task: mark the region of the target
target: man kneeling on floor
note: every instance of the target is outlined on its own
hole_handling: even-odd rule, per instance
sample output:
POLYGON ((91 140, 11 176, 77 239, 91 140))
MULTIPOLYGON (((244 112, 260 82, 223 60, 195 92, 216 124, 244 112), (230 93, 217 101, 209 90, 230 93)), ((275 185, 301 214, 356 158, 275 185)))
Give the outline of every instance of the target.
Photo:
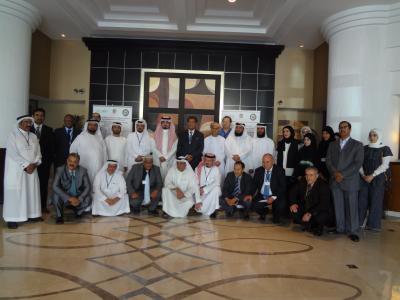
POLYGON ((52 202, 56 211, 56 223, 61 225, 64 221, 63 216, 64 216, 64 207, 71 207, 77 218, 81 217, 83 212, 90 209, 91 201, 91 186, 87 171, 87 170, 79 165, 80 156, 76 153, 70 153, 67 158, 66 164, 57 168, 53 184, 53 191, 52 202))
POLYGON ((292 189, 289 194, 290 210, 295 223, 302 224, 304 230, 310 231, 317 236, 322 235, 324 226, 332 226, 334 222, 333 204, 331 198, 331 194, 329 186, 325 181, 319 178, 318 169, 314 167, 310 167, 305 170, 305 178, 298 182, 292 189))
POLYGON ((199 188, 195 174, 188 161, 182 156, 177 158, 175 166, 170 168, 166 176, 162 192, 163 202, 163 210, 169 217, 180 218, 186 217, 191 207, 195 204, 195 208, 197 211, 201 210, 202 203, 201 201, 199 188))
POLYGON ((225 211, 227 218, 232 217, 237 209, 240 208, 243 210, 243 218, 247 221, 249 218, 249 213, 252 205, 252 201, 254 190, 252 177, 244 171, 245 165, 242 161, 238 161, 234 163, 234 171, 228 173, 225 179, 222 192, 222 197, 220 201, 221 208, 225 211))
POLYGON ((133 214, 139 214, 142 205, 148 205, 148 213, 151 215, 158 215, 157 206, 161 198, 162 180, 160 169, 159 167, 154 165, 152 155, 147 155, 143 157, 143 162, 133 165, 126 179, 127 188, 130 199, 130 203, 133 208, 133 214))
POLYGON ((93 198, 92 215, 110 216, 116 216, 130 212, 129 201, 125 179, 122 173, 119 169, 119 163, 114 160, 108 160, 96 176, 93 185, 93 198))

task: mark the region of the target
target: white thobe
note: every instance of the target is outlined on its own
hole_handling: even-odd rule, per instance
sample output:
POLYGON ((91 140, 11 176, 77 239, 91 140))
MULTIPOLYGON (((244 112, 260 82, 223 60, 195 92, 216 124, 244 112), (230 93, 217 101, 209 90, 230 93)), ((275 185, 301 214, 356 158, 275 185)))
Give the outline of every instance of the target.
POLYGON ((270 154, 274 157, 274 153, 275 145, 272 139, 265 137, 261 138, 255 137, 252 140, 252 144, 251 163, 250 168, 254 170, 261 166, 262 166, 262 159, 264 154, 270 154))
POLYGON ((95 177, 104 164, 107 159, 107 153, 105 144, 101 137, 97 134, 93 135, 87 132, 85 133, 81 133, 74 141, 71 145, 70 149, 70 153, 78 153, 80 156, 80 165, 87 169, 89 178, 93 184, 95 177))
MULTIPOLYGON (((169 130, 163 130, 162 144, 162 148, 160 152, 159 149, 155 146, 154 147, 154 163, 155 165, 160 167, 160 170, 163 181, 168 171, 173 165, 175 161, 175 156, 177 148, 178 140, 177 138, 174 143, 171 148, 171 149, 168 150, 169 138, 169 130), (160 157, 163 157, 167 160, 162 163, 159 160, 160 157)), ((154 145, 156 144, 154 140, 154 145)))
MULTIPOLYGON (((192 170, 190 177, 187 172, 181 172, 174 167, 169 170, 165 179, 164 186, 162 190, 162 205, 163 211, 172 217, 181 218, 186 217, 190 209, 194 205, 195 201, 197 203, 201 202, 199 191, 199 187, 196 180, 192 170), (180 199, 177 198, 175 189, 178 188, 184 193, 184 198, 180 199)), ((190 168, 189 164, 186 168, 190 168)))
POLYGON ((28 220, 28 218, 37 218, 41 216, 41 211, 40 188, 37 169, 30 175, 23 170, 31 163, 41 164, 41 154, 39 142, 35 134, 26 132, 16 128, 10 135, 7 142, 6 151, 4 182, 4 194, 3 217, 6 222, 23 222, 28 220))
POLYGON ((250 166, 252 146, 252 139, 249 135, 244 135, 237 137, 234 135, 230 135, 225 141, 225 148, 226 160, 225 175, 229 172, 233 171, 235 161, 232 159, 233 155, 239 155, 240 159, 245 165, 245 171, 248 172, 250 166))
POLYGON ((116 136, 110 135, 105 138, 105 143, 107 151, 107 155, 109 160, 114 160, 118 162, 119 164, 124 165, 125 156, 125 152, 127 139, 123 136, 116 136))
POLYGON ((130 212, 129 201, 125 180, 121 172, 117 171, 111 176, 105 171, 100 171, 96 176, 93 185, 93 192, 92 215, 115 216, 130 212), (121 199, 114 204, 110 206, 105 200, 117 197, 121 199))
MULTIPOLYGON (((219 198, 221 194, 220 181, 221 176, 220 175, 218 167, 214 166, 210 168, 203 166, 200 174, 200 178, 198 178, 200 188, 203 188, 204 194, 200 196, 202 202, 202 206, 199 211, 204 215, 209 216, 215 212, 219 207, 219 198)), ((195 173, 198 174, 198 170, 197 167, 195 173)))
POLYGON ((225 174, 225 159, 226 161, 225 152, 225 138, 219 135, 215 137, 211 135, 204 139, 204 148, 203 153, 211 153, 215 155, 216 157, 216 161, 220 162, 219 168, 221 180, 220 183, 222 184, 224 180, 225 174))
POLYGON ((125 154, 125 162, 124 167, 127 167, 129 171, 133 165, 142 162, 136 162, 135 159, 139 156, 143 156, 148 155, 154 151, 154 140, 150 137, 148 133, 141 133, 133 132, 128 135, 127 140, 125 154))

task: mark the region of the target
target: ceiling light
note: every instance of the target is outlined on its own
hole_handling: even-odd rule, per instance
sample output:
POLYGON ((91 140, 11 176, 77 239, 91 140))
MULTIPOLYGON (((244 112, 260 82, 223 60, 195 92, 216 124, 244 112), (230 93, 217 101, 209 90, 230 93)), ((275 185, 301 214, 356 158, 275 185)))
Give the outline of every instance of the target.
POLYGON ((304 44, 300 43, 302 44, 299 44, 300 49, 301 48, 304 48, 304 44))
POLYGON ((228 0, 229 3, 235 3, 237 1, 235 0, 228 0))
POLYGON ((61 36, 62 38, 66 38, 66 34, 62 33, 61 36))

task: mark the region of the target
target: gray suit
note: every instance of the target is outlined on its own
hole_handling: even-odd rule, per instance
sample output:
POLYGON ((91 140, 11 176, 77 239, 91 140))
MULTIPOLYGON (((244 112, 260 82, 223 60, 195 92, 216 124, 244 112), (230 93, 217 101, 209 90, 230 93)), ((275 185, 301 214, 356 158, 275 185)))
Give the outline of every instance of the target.
POLYGON ((356 235, 359 229, 358 204, 359 178, 359 170, 363 163, 364 155, 363 146, 361 142, 350 138, 341 150, 340 145, 340 141, 337 141, 330 143, 326 158, 326 165, 330 174, 330 183, 334 201, 336 220, 337 232, 348 232, 356 235), (334 175, 336 171, 340 172, 344 178, 340 183, 336 182, 334 175))
MULTIPOLYGON (((133 207, 134 211, 139 211, 144 199, 144 182, 146 175, 144 168, 142 163, 133 165, 127 176, 126 181, 127 189, 130 200, 130 202, 133 207), (130 195, 134 192, 139 193, 139 197, 133 200, 130 195)), ((151 199, 149 211, 155 211, 159 202, 161 198, 161 190, 163 185, 160 170, 158 166, 153 165, 149 172, 150 193, 157 189, 158 195, 156 199, 151 199)))
POLYGON ((80 216, 86 209, 90 207, 92 199, 91 198, 91 184, 88 175, 87 171, 84 167, 78 166, 75 172, 75 180, 77 193, 76 197, 80 199, 80 205, 76 207, 70 206, 68 199, 73 196, 68 193, 70 189, 72 181, 71 175, 66 165, 64 165, 57 168, 52 188, 53 188, 52 202, 55 207, 57 217, 63 217, 63 213, 64 207, 69 206, 73 209, 76 215, 80 216))

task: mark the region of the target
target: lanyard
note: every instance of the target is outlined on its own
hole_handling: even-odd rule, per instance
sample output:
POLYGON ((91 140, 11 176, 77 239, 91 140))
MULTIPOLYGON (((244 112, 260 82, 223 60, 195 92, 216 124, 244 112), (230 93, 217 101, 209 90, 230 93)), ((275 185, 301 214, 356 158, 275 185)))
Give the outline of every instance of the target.
POLYGON ((110 180, 107 180, 107 176, 108 177, 106 173, 106 180, 107 188, 109 188, 109 186, 111 183, 112 179, 114 175, 114 173, 110 178, 110 180))
POLYGON ((204 167, 205 177, 205 182, 207 183, 208 182, 208 178, 212 170, 210 167, 210 170, 207 175, 206 167, 204 165, 203 169, 204 167))
POLYGON ((139 140, 139 136, 136 132, 136 136, 139 143, 139 148, 141 145, 141 143, 144 137, 144 133, 143 133, 141 138, 139 140))
POLYGON ((20 129, 19 131, 23 137, 25 141, 26 141, 28 146, 30 146, 29 142, 30 136, 29 137, 29 132, 27 132, 28 137, 26 138, 25 136, 21 131, 20 129))

